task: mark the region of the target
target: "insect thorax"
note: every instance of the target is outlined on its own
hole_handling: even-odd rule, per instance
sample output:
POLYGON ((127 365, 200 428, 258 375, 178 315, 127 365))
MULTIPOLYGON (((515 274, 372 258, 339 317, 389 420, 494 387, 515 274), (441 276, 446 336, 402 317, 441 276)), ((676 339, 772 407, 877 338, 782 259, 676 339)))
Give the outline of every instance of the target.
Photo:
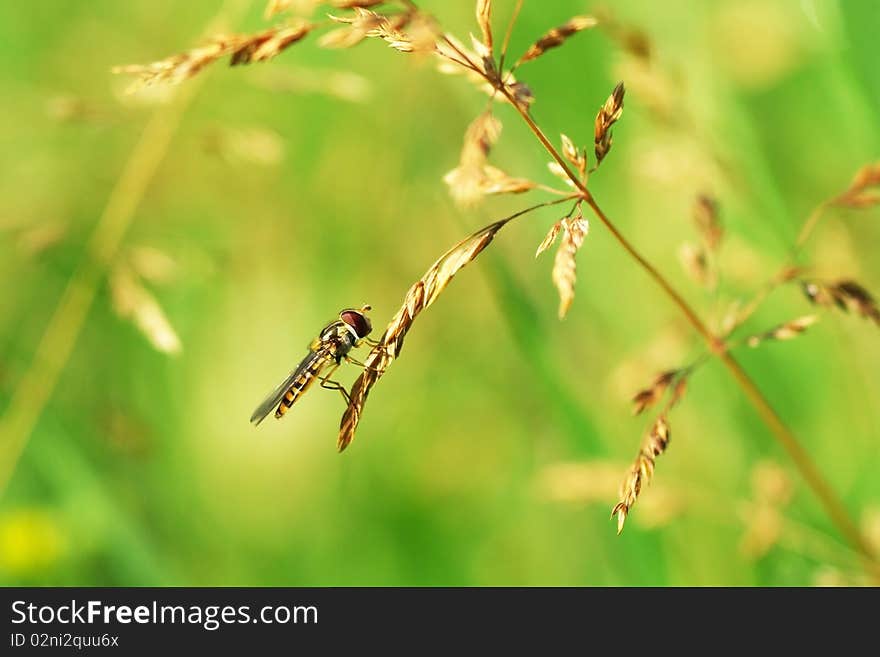
POLYGON ((312 350, 326 349, 333 355, 337 362, 341 361, 349 352, 353 347, 356 341, 355 337, 344 322, 340 321, 336 321, 327 326, 316 340, 312 343, 312 350))

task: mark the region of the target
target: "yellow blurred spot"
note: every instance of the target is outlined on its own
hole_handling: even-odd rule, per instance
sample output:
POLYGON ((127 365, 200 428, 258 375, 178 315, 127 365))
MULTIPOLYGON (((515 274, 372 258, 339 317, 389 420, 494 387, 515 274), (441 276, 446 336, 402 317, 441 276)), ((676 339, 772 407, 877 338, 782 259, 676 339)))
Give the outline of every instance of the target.
POLYGON ((60 528, 51 515, 43 511, 31 509, 23 509, 0 515, 0 570, 12 575, 23 575, 47 570, 57 563, 65 551, 65 540, 60 528))
POLYGON ((813 581, 814 586, 821 587, 845 587, 853 585, 848 578, 839 570, 830 566, 823 566, 814 574, 813 581))
POLYGON ((740 541, 739 547, 741 554, 751 559, 757 559, 764 556, 775 546, 779 539, 782 531, 782 516, 774 506, 762 504, 748 508, 743 514, 746 525, 746 531, 740 541))
POLYGON ((793 485, 785 470, 777 464, 771 461, 762 461, 755 465, 752 471, 751 481, 755 499, 760 502, 781 506, 785 505, 791 500, 793 492, 793 485))
POLYGON ((800 32, 803 15, 770 0, 731 0, 721 6, 714 18, 711 27, 713 42, 718 50, 719 60, 736 82, 750 88, 761 88, 770 86, 795 68, 802 56, 803 44, 800 32))
POLYGON ((861 521, 862 529, 864 535, 875 551, 880 552, 880 507, 874 506, 866 509, 863 513, 861 521))

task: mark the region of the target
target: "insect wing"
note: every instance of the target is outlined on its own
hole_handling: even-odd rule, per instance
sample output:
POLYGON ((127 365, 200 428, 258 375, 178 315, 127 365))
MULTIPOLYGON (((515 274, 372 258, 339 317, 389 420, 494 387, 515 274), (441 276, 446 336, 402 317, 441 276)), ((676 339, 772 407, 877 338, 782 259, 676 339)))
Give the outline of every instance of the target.
POLYGON ((304 372, 315 364, 319 360, 324 358, 324 354, 320 351, 316 351, 308 354, 301 362, 266 398, 256 409, 250 418, 250 422, 257 426, 261 423, 264 418, 278 406, 287 391, 300 376, 304 372))

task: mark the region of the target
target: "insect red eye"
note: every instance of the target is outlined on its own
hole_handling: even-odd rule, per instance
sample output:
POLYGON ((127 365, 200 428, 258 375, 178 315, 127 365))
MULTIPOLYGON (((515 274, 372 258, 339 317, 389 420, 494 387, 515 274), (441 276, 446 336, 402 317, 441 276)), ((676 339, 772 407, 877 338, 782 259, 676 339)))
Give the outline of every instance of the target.
POLYGON ((355 310, 343 310, 340 314, 340 319, 353 328, 359 338, 364 338, 371 332, 372 328, 370 321, 363 313, 355 310))

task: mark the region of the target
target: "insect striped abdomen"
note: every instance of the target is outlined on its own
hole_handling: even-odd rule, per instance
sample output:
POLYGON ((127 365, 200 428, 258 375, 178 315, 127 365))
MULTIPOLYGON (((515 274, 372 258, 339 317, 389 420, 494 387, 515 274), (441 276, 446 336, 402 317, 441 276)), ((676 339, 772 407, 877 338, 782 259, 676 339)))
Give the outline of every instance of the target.
POLYGON ((318 377, 320 372, 328 361, 327 356, 322 356, 314 359, 309 363, 297 377, 285 394, 278 406, 275 413, 275 418, 281 418, 293 404, 314 382, 318 377))

